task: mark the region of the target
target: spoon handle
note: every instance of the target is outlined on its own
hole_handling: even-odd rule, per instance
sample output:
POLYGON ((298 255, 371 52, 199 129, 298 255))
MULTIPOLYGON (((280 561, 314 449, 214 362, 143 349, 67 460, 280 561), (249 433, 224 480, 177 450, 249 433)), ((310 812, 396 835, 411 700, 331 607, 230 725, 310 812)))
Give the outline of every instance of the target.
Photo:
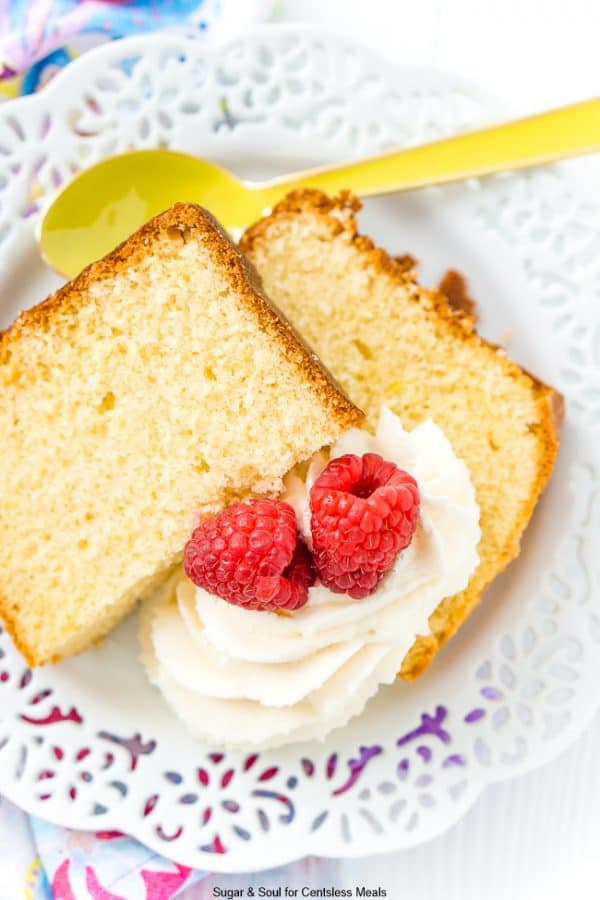
POLYGON ((348 187, 361 196, 383 194, 536 165, 600 150, 600 97, 589 100, 522 119, 459 135, 416 147, 375 156, 358 162, 310 170, 255 186, 264 191, 269 202, 273 202, 289 190, 300 187, 318 188, 327 192, 336 192, 348 187))

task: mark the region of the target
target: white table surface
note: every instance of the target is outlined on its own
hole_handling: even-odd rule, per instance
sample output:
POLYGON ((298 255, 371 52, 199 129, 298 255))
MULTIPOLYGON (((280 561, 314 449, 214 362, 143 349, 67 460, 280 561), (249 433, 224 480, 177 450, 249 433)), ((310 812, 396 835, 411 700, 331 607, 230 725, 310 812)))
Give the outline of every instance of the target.
MULTIPOLYGON (((570 894, 581 900, 600 898, 600 719, 598 715, 586 733, 560 758, 533 773, 488 789, 467 816, 449 832, 414 850, 359 860, 332 862, 307 861, 279 869, 269 877, 214 877, 192 893, 199 900, 213 897, 213 887, 281 886, 383 886, 392 900, 552 900, 570 894)), ((431 65, 458 72, 495 94, 519 115, 600 95, 600 0, 394 0, 281 0, 274 20, 320 23, 367 43, 399 63, 431 65)), ((600 202, 600 157, 571 164, 600 202)))

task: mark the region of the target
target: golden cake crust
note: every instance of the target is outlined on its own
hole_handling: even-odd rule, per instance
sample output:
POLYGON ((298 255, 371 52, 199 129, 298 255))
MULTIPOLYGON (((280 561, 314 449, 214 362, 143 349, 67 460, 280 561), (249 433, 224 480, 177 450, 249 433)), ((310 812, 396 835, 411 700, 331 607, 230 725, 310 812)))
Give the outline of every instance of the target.
POLYGON ((247 258, 237 249, 216 219, 200 205, 179 202, 163 213, 153 218, 104 257, 88 266, 76 277, 40 303, 20 313, 12 326, 0 333, 0 365, 4 362, 13 342, 21 339, 31 330, 44 329, 57 312, 76 311, 91 285, 134 265, 143 259, 152 240, 165 230, 174 229, 179 232, 185 242, 187 230, 209 233, 209 243, 216 263, 227 275, 231 285, 257 317, 266 332, 285 347, 287 356, 327 402, 336 421, 343 427, 349 428, 359 422, 361 414, 343 393, 332 376, 285 317, 265 296, 258 274, 247 258))

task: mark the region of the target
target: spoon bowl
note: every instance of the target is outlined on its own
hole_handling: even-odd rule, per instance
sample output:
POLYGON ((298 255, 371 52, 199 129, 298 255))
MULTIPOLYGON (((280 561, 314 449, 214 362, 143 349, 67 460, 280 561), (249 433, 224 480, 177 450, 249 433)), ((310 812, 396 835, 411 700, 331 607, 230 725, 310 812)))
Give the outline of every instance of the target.
POLYGON ((257 196, 249 191, 234 175, 214 163, 184 154, 163 149, 135 151, 106 159, 77 175, 51 204, 40 221, 39 241, 45 261, 69 278, 92 260, 102 256, 136 230, 146 221, 179 201, 189 201, 196 198, 230 228, 241 228, 262 212, 256 204, 257 196))

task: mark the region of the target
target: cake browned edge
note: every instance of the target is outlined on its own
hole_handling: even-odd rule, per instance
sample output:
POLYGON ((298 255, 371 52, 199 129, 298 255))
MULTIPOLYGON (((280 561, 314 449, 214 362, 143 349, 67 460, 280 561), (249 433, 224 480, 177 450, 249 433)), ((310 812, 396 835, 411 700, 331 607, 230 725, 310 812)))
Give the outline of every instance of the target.
MULTIPOLYGON (((559 446, 560 430, 564 412, 564 400, 560 393, 508 358, 503 348, 482 338, 475 330, 475 317, 465 310, 454 308, 439 290, 428 290, 419 286, 419 292, 412 298, 418 302, 425 297, 430 302, 432 311, 442 318, 460 339, 479 342, 502 356, 514 371, 514 375, 529 378, 538 409, 539 423, 538 433, 542 446, 539 470, 528 501, 514 527, 499 560, 498 574, 519 553, 521 537, 552 471, 559 446)), ((356 216, 361 207, 361 201, 348 191, 343 191, 338 197, 330 197, 320 191, 312 189, 301 189, 292 192, 282 199, 269 214, 250 227, 241 238, 240 247, 243 252, 251 251, 254 244, 262 240, 269 240, 269 231, 281 218, 292 217, 304 211, 312 211, 327 216, 333 238, 346 231, 356 248, 365 254, 375 269, 408 286, 415 283, 415 269, 402 257, 395 259, 385 250, 376 246, 372 239, 358 232, 356 216)), ((413 680, 425 670, 441 647, 468 617, 493 579, 491 578, 459 608, 453 608, 457 597, 464 597, 469 590, 445 599, 440 603, 430 618, 431 634, 418 637, 404 659, 399 673, 405 680, 413 680), (445 627, 436 630, 435 617, 444 617, 445 627)))
MULTIPOLYGON (((11 345, 33 331, 44 328, 57 313, 76 313, 86 298, 85 292, 91 285, 112 277, 142 261, 155 238, 172 229, 179 233, 184 243, 195 233, 203 236, 211 251, 215 264, 219 266, 239 298, 256 317, 263 331, 279 344, 288 360, 326 406, 333 420, 344 430, 363 424, 364 415, 349 399, 316 355, 283 315, 265 295, 256 271, 209 212, 196 204, 176 203, 173 207, 151 219, 132 235, 101 259, 88 265, 77 277, 35 306, 20 313, 15 321, 7 330, 0 332, 0 366, 6 361, 11 345)), ((19 632, 10 610, 10 600, 2 590, 0 572, 0 616, 14 643, 30 665, 40 665, 35 653, 19 632)), ((57 663, 58 657, 50 660, 57 663)))

